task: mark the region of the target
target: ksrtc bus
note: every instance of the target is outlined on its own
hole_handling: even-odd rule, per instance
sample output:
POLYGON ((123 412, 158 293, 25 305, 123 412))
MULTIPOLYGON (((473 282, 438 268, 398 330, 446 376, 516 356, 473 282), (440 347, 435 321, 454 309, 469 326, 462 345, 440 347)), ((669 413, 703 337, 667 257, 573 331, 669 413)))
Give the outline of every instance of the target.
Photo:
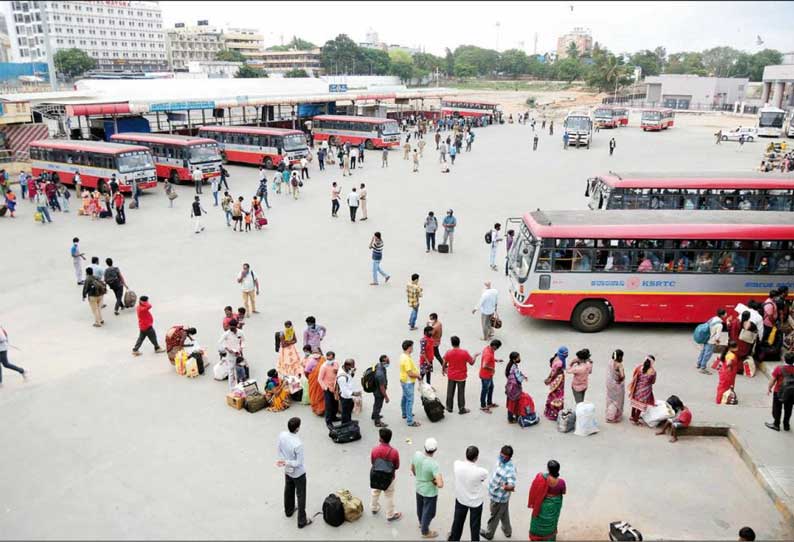
POLYGON ((592 136, 593 121, 588 111, 580 110, 572 110, 567 115, 563 124, 564 135, 567 135, 568 146, 586 146, 589 150, 592 136))
POLYGON ((668 109, 653 109, 643 110, 641 114, 641 127, 643 131, 658 131, 673 127, 674 123, 674 113, 672 109, 668 109))
POLYGON ((786 212, 720 211, 542 211, 538 210, 507 221, 518 233, 508 255, 511 299, 518 312, 531 318, 568 321, 581 332, 597 332, 612 322, 645 322, 700 323, 713 316, 718 308, 730 309, 753 298, 763 300, 771 289, 786 285, 794 288, 794 214, 786 212))
POLYGON ((111 140, 115 142, 149 147, 155 162, 157 177, 167 179, 174 183, 193 180, 192 173, 196 167, 200 168, 205 180, 220 176, 221 158, 218 143, 212 139, 180 135, 128 132, 111 135, 111 140))
POLYGON ((308 146, 304 133, 298 130, 266 127, 244 126, 201 126, 199 130, 199 137, 211 139, 217 142, 221 150, 221 161, 226 162, 237 162, 264 166, 269 169, 277 167, 282 161, 289 165, 296 163, 308 155, 308 146))
POLYGON ((783 137, 783 126, 786 113, 781 109, 773 107, 763 107, 758 112, 758 135, 768 137, 783 137))
POLYGON ((143 146, 104 142, 69 140, 48 140, 31 141, 29 148, 32 175, 39 176, 44 173, 57 174, 59 181, 66 185, 74 185, 75 174, 79 173, 82 187, 108 192, 110 180, 115 177, 121 191, 127 193, 131 193, 133 181, 136 181, 139 189, 143 190, 158 186, 154 163, 149 149, 143 146))
POLYGON ((629 111, 627 108, 619 107, 613 107, 613 117, 616 121, 616 126, 624 126, 628 125, 629 121, 629 111))
POLYGON ((387 118, 332 115, 313 116, 312 123, 312 131, 315 141, 327 141, 332 145, 338 145, 346 143, 357 145, 363 143, 367 149, 394 147, 400 145, 401 132, 397 121, 387 118))
POLYGON ((495 120, 498 116, 499 110, 498 104, 494 103, 468 100, 442 100, 441 105, 442 115, 447 116, 460 117, 473 116, 471 117, 492 116, 495 120))
POLYGON ((593 118, 595 126, 601 128, 614 128, 619 126, 618 118, 615 115, 615 110, 612 106, 603 105, 595 108, 593 112, 593 118))

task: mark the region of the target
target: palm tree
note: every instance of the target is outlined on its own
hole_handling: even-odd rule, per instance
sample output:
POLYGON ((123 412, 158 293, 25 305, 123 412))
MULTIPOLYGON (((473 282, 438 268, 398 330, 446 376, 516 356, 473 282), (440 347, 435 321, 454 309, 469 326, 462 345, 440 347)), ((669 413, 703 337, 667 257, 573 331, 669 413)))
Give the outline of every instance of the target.
POLYGON ((577 46, 575 42, 570 42, 566 50, 566 56, 567 58, 578 59, 580 53, 577 46))

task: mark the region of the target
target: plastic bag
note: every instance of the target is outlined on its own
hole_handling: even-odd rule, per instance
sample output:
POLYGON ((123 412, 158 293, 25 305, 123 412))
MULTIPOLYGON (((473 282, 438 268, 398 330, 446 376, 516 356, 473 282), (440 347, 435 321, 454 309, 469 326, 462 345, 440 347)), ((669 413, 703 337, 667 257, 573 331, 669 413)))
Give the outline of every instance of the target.
POLYGON ((647 408, 641 415, 642 420, 650 427, 656 427, 661 423, 675 416, 675 414, 672 408, 664 401, 656 400, 655 406, 647 408))
POLYGON ((558 413, 557 421, 558 431, 564 433, 572 432, 575 428, 576 422, 576 416, 574 412, 569 409, 564 409, 558 413))
POLYGON ((575 434, 581 436, 587 436, 598 432, 599 431, 596 420, 595 407, 593 403, 583 402, 576 405, 575 412, 575 434))
POLYGON ((425 399, 429 401, 434 401, 437 399, 437 395, 435 389, 429 384, 423 381, 419 381, 419 386, 420 398, 425 399))

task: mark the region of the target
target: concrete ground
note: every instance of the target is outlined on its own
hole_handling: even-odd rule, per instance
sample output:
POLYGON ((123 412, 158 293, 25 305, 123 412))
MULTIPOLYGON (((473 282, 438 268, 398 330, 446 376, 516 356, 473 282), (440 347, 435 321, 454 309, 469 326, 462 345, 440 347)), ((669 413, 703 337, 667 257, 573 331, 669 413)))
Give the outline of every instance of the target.
MULTIPOLYGON (((381 169, 379 152, 366 153, 366 167, 343 179, 334 167, 322 174, 315 168, 298 201, 271 193, 270 225, 263 232, 231 233, 205 187, 206 232, 194 235, 189 215, 190 187, 181 187, 173 210, 160 189, 143 197, 140 211, 129 210, 127 226, 58 213, 51 227, 33 223, 31 205, 22 201, 18 218, 0 220, 4 240, 2 322, 12 341, 11 360, 31 371, 27 384, 6 369, 0 399, 5 438, 0 473, 2 538, 81 539, 203 538, 356 539, 415 539, 418 535, 408 463, 427 436, 439 440, 438 457, 446 483, 433 526, 444 535, 451 524, 454 501, 453 463, 471 443, 480 446, 482 465, 492 468, 501 445, 513 444, 520 478, 512 512, 515 539, 526 537, 530 516, 525 506, 530 479, 552 458, 559 460, 569 488, 560 522, 560 539, 605 539, 609 521, 629 520, 649 539, 735 539, 739 527, 751 524, 761 539, 790 539, 794 534, 726 439, 686 438, 672 445, 646 428, 603 423, 605 367, 612 349, 623 348, 629 372, 649 352, 658 359, 657 398, 677 394, 693 409, 695 421, 733 423, 786 479, 792 435, 765 430, 770 404, 763 375, 737 381, 738 407, 714 405, 716 377, 694 372, 697 349, 688 326, 617 325, 597 335, 580 335, 566 323, 522 319, 509 305, 506 278, 488 268, 483 234, 492 223, 534 209, 583 209, 585 178, 606 171, 750 170, 760 161, 762 143, 714 145, 711 118, 678 116, 674 130, 643 134, 633 116, 630 127, 597 133, 591 150, 563 149, 558 125, 554 138, 542 133, 538 152, 532 152, 529 126, 508 125, 479 129, 472 153, 463 153, 450 174, 441 174, 430 143, 418 174, 393 151, 388 169, 381 169), (404 520, 388 525, 382 514, 334 529, 317 520, 302 532, 282 516, 282 471, 274 467, 276 438, 290 416, 301 415, 308 473, 309 514, 317 513, 326 494, 346 487, 367 502, 369 452, 378 436, 367 420, 372 398, 365 397, 362 441, 346 445, 332 444, 322 422, 299 404, 280 414, 239 412, 225 406, 226 383, 177 377, 164 355, 154 355, 147 343, 142 358, 131 358, 130 350, 138 330, 130 310, 117 317, 106 309, 106 327, 93 329, 88 305, 81 302, 68 251, 75 235, 87 256, 113 257, 138 295, 149 294, 159 338, 175 322, 197 326, 199 343, 213 345, 219 336, 223 305, 242 303, 235 277, 243 260, 251 263, 261 280, 260 312, 245 327, 253 376, 261 381, 276 360, 271 337, 285 319, 292 319, 301 331, 309 313, 329 328, 324 347, 357 360, 361 371, 381 353, 389 353, 392 400, 384 412, 405 465, 398 471, 397 501, 404 520), (467 348, 479 351, 479 317, 470 315, 486 277, 501 291, 503 356, 519 350, 529 381, 525 388, 542 406, 548 357, 560 344, 592 350, 595 365, 588 397, 598 408, 601 433, 588 438, 559 434, 549 421, 525 430, 507 424, 503 407, 490 416, 476 410, 479 387, 476 370, 470 371, 466 398, 473 413, 431 425, 417 404, 418 430, 400 425, 397 359, 401 340, 420 336, 408 331, 405 286, 412 272, 420 273, 424 292, 419 319, 438 311, 448 337, 457 333, 467 348), (453 208, 460 222, 453 255, 425 254, 422 221, 430 208, 441 217, 447 208, 453 208), (338 219, 330 218, 329 195, 332 180, 341 181, 345 195, 354 182, 368 184, 371 219, 352 225, 343 206, 338 219), (384 269, 393 276, 388 286, 370 287, 368 242, 374 231, 382 231, 385 245, 384 269), (608 157, 607 140, 617 139, 616 155, 608 157)), ((250 197, 257 185, 255 168, 230 166, 232 193, 250 197)), ((504 405, 504 375, 496 374, 496 402, 504 405)), ((434 384, 444 394, 444 379, 436 372, 434 384)))

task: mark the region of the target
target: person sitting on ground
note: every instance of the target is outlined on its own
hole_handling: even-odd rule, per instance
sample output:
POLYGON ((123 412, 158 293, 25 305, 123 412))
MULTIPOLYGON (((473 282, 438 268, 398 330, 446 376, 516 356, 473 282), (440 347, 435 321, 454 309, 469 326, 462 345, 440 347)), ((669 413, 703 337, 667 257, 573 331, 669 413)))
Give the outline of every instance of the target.
POLYGON ((175 325, 170 328, 166 334, 165 339, 167 355, 173 366, 177 353, 183 348, 193 346, 193 337, 197 332, 195 328, 182 325, 175 325))
POLYGON ((267 373, 268 378, 265 385, 265 391, 272 391, 280 385, 280 378, 276 369, 270 369, 267 373))
POLYGON ((664 435, 669 428, 670 431, 670 442, 673 443, 678 440, 677 431, 690 425, 692 420, 692 414, 689 408, 682 403, 681 403, 674 418, 666 421, 660 430, 655 433, 658 435, 664 435))

